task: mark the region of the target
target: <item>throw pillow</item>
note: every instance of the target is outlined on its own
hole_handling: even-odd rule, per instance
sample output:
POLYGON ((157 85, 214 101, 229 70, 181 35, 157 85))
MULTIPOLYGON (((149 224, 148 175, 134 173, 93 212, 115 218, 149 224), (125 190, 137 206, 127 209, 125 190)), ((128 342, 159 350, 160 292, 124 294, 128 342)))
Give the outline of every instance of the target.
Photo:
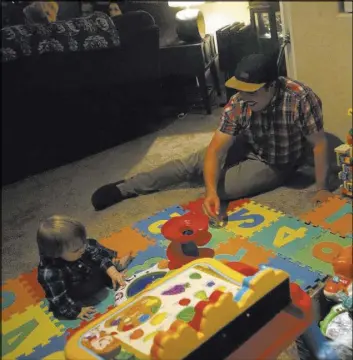
POLYGON ((98 49, 116 47, 120 45, 120 40, 118 32, 112 20, 107 14, 97 12, 87 17, 76 18, 66 21, 59 21, 47 24, 19 25, 8 27, 1 29, 2 44, 1 53, 1 59, 3 62, 10 61, 26 56, 37 55, 41 55, 45 53, 72 51, 88 51, 98 49))

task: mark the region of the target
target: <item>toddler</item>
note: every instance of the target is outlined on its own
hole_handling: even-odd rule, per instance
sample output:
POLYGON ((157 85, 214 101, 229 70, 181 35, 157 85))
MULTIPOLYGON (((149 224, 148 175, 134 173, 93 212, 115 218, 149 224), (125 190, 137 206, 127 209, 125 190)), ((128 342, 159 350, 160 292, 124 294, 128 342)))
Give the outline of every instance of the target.
POLYGON ((88 320, 95 312, 92 302, 92 297, 105 287, 110 286, 116 287, 125 285, 124 276, 124 270, 132 260, 131 256, 127 256, 117 261, 117 252, 106 248, 93 239, 87 239, 85 227, 79 222, 69 217, 56 215, 47 219, 40 224, 37 234, 37 240, 40 258, 38 269, 38 280, 44 290, 50 305, 50 309, 55 316, 71 319, 81 319, 88 320))

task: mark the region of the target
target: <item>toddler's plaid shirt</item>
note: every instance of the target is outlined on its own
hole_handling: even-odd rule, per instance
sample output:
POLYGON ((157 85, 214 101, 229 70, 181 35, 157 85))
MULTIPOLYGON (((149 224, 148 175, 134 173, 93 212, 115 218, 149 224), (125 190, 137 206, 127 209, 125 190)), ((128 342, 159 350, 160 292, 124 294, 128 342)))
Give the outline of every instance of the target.
POLYGON ((244 137, 246 142, 252 147, 254 152, 270 165, 279 166, 289 164, 295 164, 303 158, 307 144, 306 137, 323 129, 322 103, 319 97, 307 86, 299 82, 283 77, 279 77, 278 86, 276 93, 269 106, 264 110, 260 112, 252 112, 246 103, 241 100, 238 93, 233 96, 225 107, 222 115, 219 130, 224 133, 235 136, 241 133, 244 137))
POLYGON ((116 252, 106 248, 93 239, 88 239, 86 248, 84 253, 80 259, 73 262, 69 262, 59 258, 41 258, 38 268, 38 281, 43 288, 50 305, 51 310, 57 315, 63 316, 69 319, 75 319, 81 311, 82 307, 68 295, 68 288, 78 286, 81 282, 89 280, 90 276, 92 275, 92 271, 105 271, 110 267, 114 265, 112 260, 118 256, 116 252))

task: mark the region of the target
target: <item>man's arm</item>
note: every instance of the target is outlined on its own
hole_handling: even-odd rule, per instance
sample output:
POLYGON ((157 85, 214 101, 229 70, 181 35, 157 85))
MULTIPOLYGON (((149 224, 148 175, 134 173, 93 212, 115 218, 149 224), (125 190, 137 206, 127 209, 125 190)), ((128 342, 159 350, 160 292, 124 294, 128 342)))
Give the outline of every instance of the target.
POLYGON ((230 98, 230 100, 224 108, 221 117, 218 129, 214 134, 212 139, 206 151, 204 163, 204 179, 207 194, 217 194, 217 186, 220 169, 220 158, 227 152, 233 141, 234 137, 239 131, 239 117, 241 113, 241 108, 237 94, 230 98))
POLYGON ((233 141, 233 136, 230 135, 217 130, 214 135, 207 149, 204 164, 204 178, 206 190, 207 195, 217 195, 217 186, 219 177, 220 169, 220 159, 223 154, 228 150, 233 141))
POLYGON ((314 198, 315 203, 317 200, 318 202, 326 200, 330 195, 326 189, 327 187, 327 178, 329 166, 328 167, 327 146, 327 142, 324 130, 322 108, 322 103, 319 97, 311 90, 301 99, 300 106, 300 117, 298 123, 305 137, 313 148, 315 168, 316 186, 317 194, 314 198))
POLYGON ((229 103, 225 106, 221 119, 220 125, 218 129, 215 133, 206 151, 204 163, 204 178, 206 190, 206 197, 204 201, 204 210, 207 215, 215 219, 219 219, 220 201, 217 192, 217 188, 221 166, 220 159, 228 150, 232 143, 235 135, 237 135, 240 129, 239 122, 239 117, 241 113, 241 108, 236 94, 230 99, 229 103))
POLYGON ((317 191, 326 190, 327 186, 327 176, 329 168, 327 158, 327 140, 325 135, 324 130, 320 130, 320 131, 307 136, 307 140, 313 147, 315 167, 315 171, 316 185, 317 191))

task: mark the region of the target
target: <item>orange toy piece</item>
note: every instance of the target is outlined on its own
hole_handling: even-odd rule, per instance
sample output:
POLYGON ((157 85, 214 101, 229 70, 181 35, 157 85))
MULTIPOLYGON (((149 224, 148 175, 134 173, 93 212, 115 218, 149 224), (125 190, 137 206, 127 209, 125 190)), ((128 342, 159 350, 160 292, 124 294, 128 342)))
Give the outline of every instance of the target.
POLYGON ((166 254, 169 261, 168 269, 176 269, 190 262, 199 258, 212 258, 214 255, 214 250, 209 248, 198 248, 204 246, 211 240, 212 235, 208 230, 208 225, 209 219, 205 214, 195 213, 188 213, 168 220, 162 227, 161 232, 164 237, 171 242, 167 249, 166 254))
POLYGON ((332 261, 332 265, 334 269, 335 276, 331 278, 327 281, 325 285, 324 292, 325 296, 330 299, 335 301, 339 301, 338 295, 339 291, 348 294, 348 288, 351 286, 353 278, 353 271, 352 246, 349 246, 342 249, 338 254, 332 261))

